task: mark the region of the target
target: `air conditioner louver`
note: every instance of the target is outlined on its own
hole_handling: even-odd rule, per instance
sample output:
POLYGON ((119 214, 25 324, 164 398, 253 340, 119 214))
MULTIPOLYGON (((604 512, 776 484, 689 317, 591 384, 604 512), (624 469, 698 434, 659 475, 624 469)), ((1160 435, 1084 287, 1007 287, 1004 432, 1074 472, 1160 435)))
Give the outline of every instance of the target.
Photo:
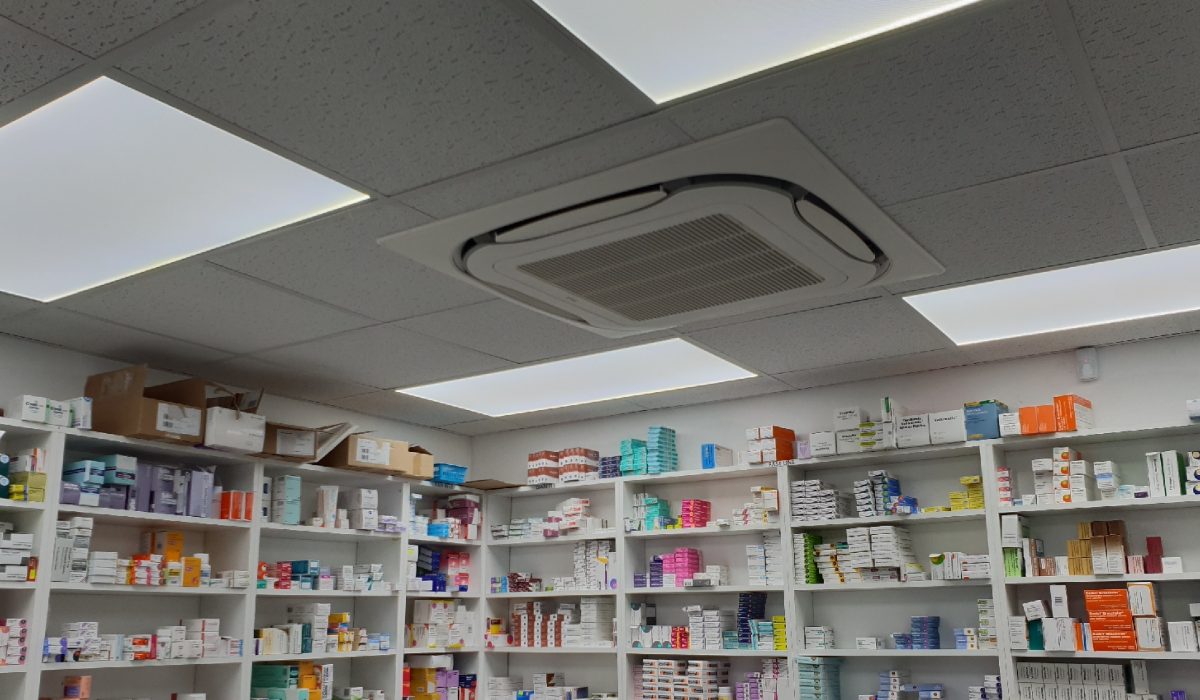
POLYGON ((384 238, 380 244, 422 263, 544 313, 608 336, 630 335, 938 273, 943 269, 788 123, 778 119, 531 195, 384 238))

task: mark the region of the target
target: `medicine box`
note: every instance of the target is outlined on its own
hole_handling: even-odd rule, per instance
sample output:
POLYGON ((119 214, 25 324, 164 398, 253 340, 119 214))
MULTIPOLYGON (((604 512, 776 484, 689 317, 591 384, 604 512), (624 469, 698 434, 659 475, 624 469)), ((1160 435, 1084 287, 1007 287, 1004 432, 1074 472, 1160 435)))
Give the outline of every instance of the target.
POLYGON ((860 407, 839 408, 835 413, 834 418, 834 432, 856 429, 867 417, 860 407))
POLYGON ((896 445, 900 448, 926 446, 931 444, 929 414, 917 414, 900 417, 895 427, 896 445))
POLYGON ((809 441, 811 454, 814 457, 835 456, 837 452, 836 433, 829 431, 811 432, 809 441))
POLYGON ((204 445, 209 448, 247 454, 263 452, 266 427, 266 417, 229 408, 211 407, 206 409, 206 427, 204 437, 204 445))
POLYGON ((939 412, 929 414, 931 444, 946 444, 966 441, 966 431, 964 414, 962 409, 939 412))
POLYGON ((21 395, 14 398, 9 404, 5 413, 6 417, 16 420, 44 423, 47 419, 46 415, 47 409, 47 398, 29 395, 21 395))
POLYGON ((1094 421, 1092 405, 1090 401, 1080 396, 1073 394, 1065 394, 1053 397, 1056 424, 1055 429, 1060 432, 1065 432, 1081 430, 1088 430, 1094 428, 1094 421))
POLYGON ((966 435, 967 440, 995 439, 1000 437, 999 424, 999 415, 1008 411, 1007 405, 994 400, 982 400, 964 404, 964 416, 966 435))

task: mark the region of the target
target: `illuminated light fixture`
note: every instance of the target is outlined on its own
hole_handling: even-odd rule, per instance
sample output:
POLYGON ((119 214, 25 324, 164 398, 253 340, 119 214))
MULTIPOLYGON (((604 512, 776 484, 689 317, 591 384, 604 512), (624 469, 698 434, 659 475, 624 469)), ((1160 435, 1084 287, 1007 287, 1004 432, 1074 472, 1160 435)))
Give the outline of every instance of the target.
POLYGON ((906 301, 958 345, 965 345, 1134 320, 1200 310, 1200 287, 1195 284, 1195 271, 1200 268, 1200 244, 1025 275, 903 297, 906 301))
POLYGON ((659 104, 939 15, 981 0, 611 0, 596 2, 576 0, 535 0, 540 7, 649 97, 659 104))
POLYGON ((0 240, 5 262, 0 291, 42 301, 51 301, 366 199, 364 194, 108 78, 99 78, 36 110, 0 127, 0 172, 0 240))
POLYGON ((494 417, 551 409, 750 378, 756 375, 681 339, 671 339, 652 343, 415 387, 395 390, 398 392, 494 417))

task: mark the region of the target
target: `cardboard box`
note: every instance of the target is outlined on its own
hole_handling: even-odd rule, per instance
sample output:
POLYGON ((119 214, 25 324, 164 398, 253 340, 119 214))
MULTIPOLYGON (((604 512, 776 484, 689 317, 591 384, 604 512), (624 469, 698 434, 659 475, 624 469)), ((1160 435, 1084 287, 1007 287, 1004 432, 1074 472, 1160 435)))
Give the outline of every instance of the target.
POLYGON ((1055 412, 1056 428, 1057 432, 1066 432, 1080 430, 1088 430, 1094 428, 1094 419, 1091 401, 1074 394, 1065 394, 1053 397, 1053 404, 1055 412))
POLYGON ((962 409, 939 412, 929 414, 931 444, 946 444, 966 441, 965 417, 962 409))
POLYGON ((405 450, 393 451, 393 457, 396 461, 394 468, 409 476, 421 479, 429 479, 433 477, 434 466, 434 458, 431 452, 418 445, 409 445, 405 443, 399 443, 406 445, 405 450))
POLYGON ((408 452, 409 447, 407 442, 390 440, 370 434, 357 434, 348 436, 318 463, 322 465, 335 467, 385 471, 395 471, 395 460, 408 452))
POLYGON ((931 444, 929 414, 906 415, 898 419, 896 426, 896 443, 899 448, 926 446, 931 444))
POLYGON ((984 400, 964 404, 964 416, 967 440, 974 440, 995 439, 1001 436, 999 425, 999 415, 1008 412, 1008 406, 996 400, 984 400))
POLYGON ((254 456, 304 463, 316 461, 319 429, 267 422, 266 424, 262 451, 254 456))
POLYGON ((1021 430, 1022 435, 1044 434, 1056 432, 1056 420, 1053 404, 1021 407, 1018 411, 1021 430))
POLYGON ((203 442, 205 401, 187 393, 179 391, 178 382, 155 387, 146 387, 148 367, 140 365, 89 376, 85 388, 85 395, 93 401, 93 426, 95 430, 131 437, 144 438, 191 445, 203 442))
POLYGON ((266 429, 266 417, 229 408, 217 407, 206 408, 204 446, 215 449, 246 454, 262 453, 266 429))

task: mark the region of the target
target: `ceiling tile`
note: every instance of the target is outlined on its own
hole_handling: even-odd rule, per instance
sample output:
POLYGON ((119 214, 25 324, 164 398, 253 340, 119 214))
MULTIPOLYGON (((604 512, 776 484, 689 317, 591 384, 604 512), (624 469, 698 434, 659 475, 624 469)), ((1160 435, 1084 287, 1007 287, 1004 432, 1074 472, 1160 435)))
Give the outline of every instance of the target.
POLYGON ((376 387, 355 383, 310 370, 301 371, 248 357, 239 357, 216 363, 197 369, 196 374, 211 380, 247 389, 263 389, 269 394, 310 401, 323 402, 373 391, 376 387))
POLYGON ((1071 350, 1082 347, 1101 346, 1193 332, 1200 330, 1200 312, 1190 312, 1090 327, 964 346, 960 349, 976 362, 984 362, 1071 350))
POLYGON ((1200 131, 1195 115, 1200 109, 1200 81, 1196 80, 1195 66, 1200 59, 1200 5, 1191 0, 1071 0, 1070 4, 1098 87, 1120 144, 1125 148, 1168 139, 1200 131))
POLYGON ((477 209, 599 172, 690 143, 691 139, 670 121, 660 116, 653 116, 616 126, 526 155, 399 195, 401 201, 423 212, 439 218, 477 209))
POLYGON ((517 429, 579 421, 643 411, 643 407, 633 400, 622 399, 599 402, 502 417, 505 421, 517 429))
POLYGON ((511 367, 512 363, 438 340, 392 325, 378 325, 262 353, 261 357, 300 372, 315 370, 329 373, 333 376, 381 388, 393 388, 411 386, 511 367))
POLYGON ((894 291, 911 291, 1081 261, 1137 250, 1145 246, 1109 163, 1104 158, 1085 162, 888 207, 888 213, 943 264, 947 271, 942 275, 889 286, 894 291))
POLYGON ((656 409, 738 399, 791 390, 792 387, 769 376, 764 375, 741 380, 727 382, 711 385, 645 395, 631 398, 638 404, 648 409, 656 409))
POLYGON ((40 308, 45 308, 45 305, 38 301, 6 293, 0 292, 0 318, 5 318, 13 316, 20 313, 40 308))
POLYGON ((848 293, 823 296, 799 302, 743 314, 708 319, 679 326, 677 330, 684 333, 754 320, 769 318, 809 310, 882 297, 883 293, 876 288, 860 290, 848 293))
POLYGON ((429 427, 439 427, 451 424, 478 420, 484 417, 480 414, 427 400, 398 393, 391 389, 337 399, 329 402, 335 406, 362 413, 429 427))
POLYGON ((877 202, 888 204, 1099 155, 1101 147, 1041 0, 1015 2, 986 3, 838 51, 778 73, 687 102, 668 111, 668 115, 696 138, 711 136, 774 117, 788 117, 877 202))
POLYGON ((959 349, 941 349, 894 357, 884 358, 779 374, 774 377, 796 389, 803 389, 868 380, 971 364, 975 361, 959 349))
POLYGON ((688 337, 746 367, 770 374, 806 369, 907 354, 944 347, 947 342, 932 326, 899 300, 882 298, 819 309, 689 333, 688 337))
POLYGON ((398 3, 385 0, 260 0, 232 4, 211 18, 184 29, 121 66, 137 77, 314 161, 385 193, 398 193, 632 118, 647 109, 591 74, 562 48, 503 3, 468 0, 413 0, 398 3))
POLYGON ((0 14, 91 56, 97 56, 165 22, 202 3, 203 0, 40 0, 34 2, 23 0, 0 0, 0 14))
POLYGON ((443 430, 470 437, 501 432, 517 429, 515 426, 501 418, 488 418, 481 420, 470 421, 443 426, 443 430))
POLYGON ((9 102, 64 74, 85 62, 83 57, 68 49, 0 17, 0 105, 9 102))
POLYGON ((301 298, 238 274, 204 263, 180 265, 125 280, 65 299, 60 306, 117 322, 134 324, 141 329, 238 353, 247 353, 331 334, 370 324, 368 319, 301 298))
POLYGON ((93 355, 105 357, 133 364, 145 363, 159 369, 189 372, 196 367, 229 356, 226 352, 174 339, 97 319, 60 308, 46 307, 0 321, 0 332, 59 346, 93 355))
POLYGON ((381 248, 375 243, 378 238, 429 221, 427 217, 401 205, 387 202, 374 202, 357 206, 282 230, 221 251, 209 258, 220 265, 381 321, 391 321, 491 299, 492 295, 381 248))
POLYGON ((620 347, 643 344, 665 337, 666 333, 648 333, 621 339, 611 339, 573 326, 504 300, 496 300, 401 321, 395 325, 515 362, 524 363, 568 355, 587 354, 620 347))
POLYGON ((1137 150, 1125 155, 1155 236, 1164 245, 1200 241, 1200 139, 1137 150))

